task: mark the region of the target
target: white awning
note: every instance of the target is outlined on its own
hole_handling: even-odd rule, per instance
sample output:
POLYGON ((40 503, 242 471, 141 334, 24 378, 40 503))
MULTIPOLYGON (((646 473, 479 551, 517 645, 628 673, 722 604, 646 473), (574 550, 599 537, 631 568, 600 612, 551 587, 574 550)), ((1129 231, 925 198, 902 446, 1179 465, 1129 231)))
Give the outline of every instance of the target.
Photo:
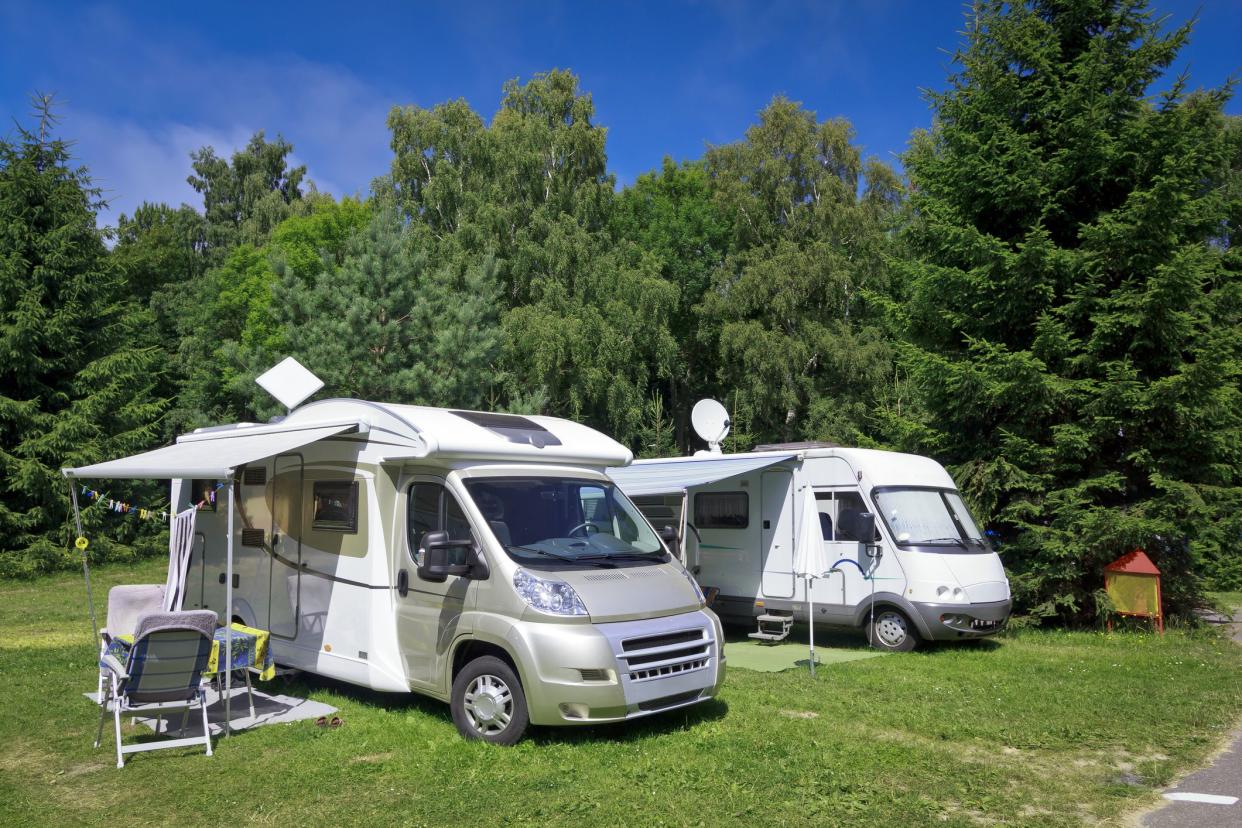
POLYGON ((699 457, 666 461, 638 462, 626 467, 609 468, 607 472, 625 494, 632 497, 636 496, 678 493, 686 489, 728 479, 796 457, 797 453, 765 454, 752 457, 699 457))
POLYGON ((215 479, 228 478, 239 466, 298 448, 328 437, 359 428, 359 423, 309 424, 305 427, 276 431, 263 426, 261 433, 249 433, 244 429, 219 433, 210 432, 192 435, 174 445, 111 461, 61 471, 66 477, 110 479, 215 479))

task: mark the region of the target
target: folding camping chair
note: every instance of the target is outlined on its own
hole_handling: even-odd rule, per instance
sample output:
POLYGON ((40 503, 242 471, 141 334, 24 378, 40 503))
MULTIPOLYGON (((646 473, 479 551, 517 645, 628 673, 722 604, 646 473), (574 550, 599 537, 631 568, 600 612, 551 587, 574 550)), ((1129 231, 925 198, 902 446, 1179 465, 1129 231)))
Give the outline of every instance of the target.
POLYGON ((108 592, 107 626, 99 630, 100 646, 100 666, 97 698, 102 705, 107 672, 101 661, 113 639, 119 636, 132 636, 135 632, 138 620, 142 615, 162 611, 166 589, 165 585, 143 584, 139 585, 117 585, 108 592))
POLYGON ((100 665, 108 672, 110 680, 101 699, 101 712, 95 747, 99 748, 106 714, 111 711, 114 717, 118 769, 124 766, 123 754, 202 744, 210 757, 212 751, 202 676, 210 657, 217 617, 213 611, 200 610, 184 612, 158 612, 145 615, 138 620, 127 664, 123 665, 113 656, 104 654, 100 665), (196 704, 201 708, 204 736, 159 741, 122 746, 121 715, 148 713, 157 715, 157 733, 166 711, 183 710, 181 732, 184 732, 190 709, 196 704))

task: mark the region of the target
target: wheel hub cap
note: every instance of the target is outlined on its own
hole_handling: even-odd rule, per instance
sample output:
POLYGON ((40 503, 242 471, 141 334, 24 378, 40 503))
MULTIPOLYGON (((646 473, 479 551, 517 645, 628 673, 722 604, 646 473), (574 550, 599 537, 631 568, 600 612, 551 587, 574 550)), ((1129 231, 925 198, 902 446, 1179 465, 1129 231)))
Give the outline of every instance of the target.
POLYGON ((903 619, 891 613, 884 613, 876 621, 877 634, 881 641, 890 646, 896 646, 902 643, 906 637, 907 631, 903 619))
POLYGON ((481 733, 492 734, 502 731, 510 722, 513 711, 513 698, 510 690, 503 680, 493 675, 482 675, 471 682, 466 691, 464 699, 464 709, 473 727, 481 733))

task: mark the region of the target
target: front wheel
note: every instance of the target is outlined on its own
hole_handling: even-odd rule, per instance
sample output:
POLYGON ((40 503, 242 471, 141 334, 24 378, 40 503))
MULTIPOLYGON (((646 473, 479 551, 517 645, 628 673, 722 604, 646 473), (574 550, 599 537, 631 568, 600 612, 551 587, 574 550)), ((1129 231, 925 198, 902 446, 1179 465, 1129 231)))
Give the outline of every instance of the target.
POLYGON ((876 612, 873 620, 869 615, 867 622, 867 639, 872 646, 891 651, 906 652, 913 650, 918 644, 918 635, 912 623, 901 611, 886 608, 876 612))
POLYGON ((466 664, 454 679, 451 700, 452 718, 460 733, 467 739, 477 739, 496 744, 512 745, 521 739, 529 723, 528 711, 523 690, 518 678, 510 666, 495 656, 482 656, 466 664))

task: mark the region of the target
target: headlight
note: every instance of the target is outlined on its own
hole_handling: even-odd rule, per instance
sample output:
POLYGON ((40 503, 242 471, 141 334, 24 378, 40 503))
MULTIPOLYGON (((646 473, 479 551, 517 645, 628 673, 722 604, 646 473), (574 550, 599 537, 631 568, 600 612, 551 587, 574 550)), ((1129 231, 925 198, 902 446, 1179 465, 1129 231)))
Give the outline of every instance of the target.
POLYGON ((567 616, 588 616, 587 610, 574 589, 567 583, 539 578, 522 569, 518 569, 514 577, 514 584, 518 593, 532 609, 551 614, 567 616))
POLYGON ((687 579, 696 595, 700 604, 706 605, 705 596, 701 588, 693 577, 688 571, 683 569, 682 572, 683 576, 687 579))

